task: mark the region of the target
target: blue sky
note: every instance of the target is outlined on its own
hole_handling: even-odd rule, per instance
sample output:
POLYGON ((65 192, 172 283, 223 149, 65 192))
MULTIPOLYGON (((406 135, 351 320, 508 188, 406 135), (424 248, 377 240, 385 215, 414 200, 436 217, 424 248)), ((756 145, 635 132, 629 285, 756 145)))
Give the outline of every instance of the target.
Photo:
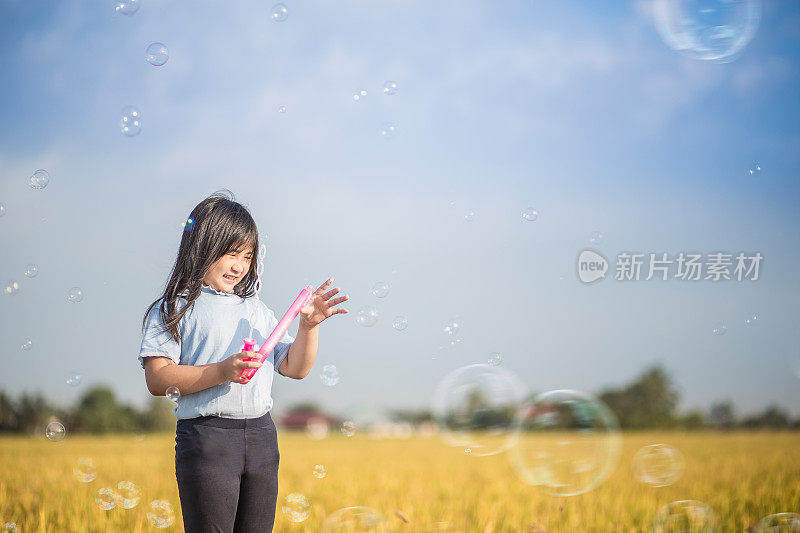
POLYGON ((663 364, 681 390, 684 410, 729 398, 746 414, 775 402, 800 415, 800 348, 796 331, 800 147, 797 86, 800 75, 800 4, 765 1, 759 30, 735 61, 723 64, 695 60, 670 49, 656 32, 648 1, 617 2, 610 6, 577 1, 471 2, 286 2, 290 17, 280 24, 269 20, 270 2, 146 1, 132 18, 115 14, 112 3, 5 1, 0 4, 0 125, 0 201, 7 209, 0 221, 0 279, 20 282, 19 294, 0 298, 0 370, 5 391, 39 390, 60 402, 72 402, 90 383, 111 383, 123 399, 139 403, 148 397, 137 363, 141 315, 162 289, 177 250, 180 222, 203 197, 225 186, 250 208, 268 242, 264 299, 279 315, 305 283, 319 283, 332 274, 352 298, 350 310, 374 304, 382 315, 374 329, 357 326, 351 314, 323 324, 318 364, 304 381, 275 378, 276 411, 300 400, 314 399, 335 410, 358 404, 425 407, 441 377, 456 367, 485 360, 495 350, 533 392, 568 387, 593 392, 626 382, 656 361, 663 364), (758 282, 604 282, 586 287, 575 278, 575 258, 594 230, 606 236, 597 248, 610 258, 621 252, 761 252, 765 258, 758 282), (119 110, 133 104, 142 112, 142 134, 129 139, 119 132, 119 110), (443 323, 457 314, 463 323, 460 348, 440 351, 443 323), (148 43, 166 43, 171 59, 160 69, 143 60, 148 43), (318 380, 323 364, 336 364, 343 380, 329 389, 318 380), (27 177, 38 168, 48 169, 52 182, 42 191, 28 188, 27 177), (380 279, 392 285, 385 301, 371 297, 368 289, 380 279), (85 301, 70 305, 64 297, 72 285, 84 288, 85 301), (84 384, 74 390, 63 382, 72 370, 84 374, 84 384), (410 324, 402 334, 391 329, 390 320, 400 313, 410 324), (379 131, 386 121, 398 125, 395 139, 382 139, 379 131), (529 205, 539 211, 539 220, 526 223, 520 215, 529 205), (26 263, 37 263, 41 274, 30 280, 23 275, 26 263), (386 79, 399 83, 395 96, 380 94, 386 79), (742 320, 752 312, 760 315, 758 326, 745 328, 742 320), (746 175, 754 160, 764 168, 758 179, 746 175), (725 337, 710 334, 718 321, 730 327, 725 337), (369 95, 355 104, 351 95, 364 88, 369 95), (35 344, 30 352, 19 348, 28 338, 35 344), (467 208, 476 212, 472 222, 462 219, 467 208))

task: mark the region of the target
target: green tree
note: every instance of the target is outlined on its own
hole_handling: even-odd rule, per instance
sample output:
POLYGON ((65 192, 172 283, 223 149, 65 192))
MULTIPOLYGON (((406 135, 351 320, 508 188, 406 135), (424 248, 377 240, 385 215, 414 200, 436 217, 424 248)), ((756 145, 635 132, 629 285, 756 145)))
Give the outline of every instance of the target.
POLYGON ((626 428, 640 428, 669 427, 675 424, 675 410, 680 396, 673 387, 670 379, 664 369, 657 365, 647 370, 632 383, 620 389, 606 390, 600 394, 600 398, 618 417, 621 427, 626 428))
POLYGON ((94 386, 80 400, 74 414, 75 418, 75 430, 84 431, 97 434, 118 431, 132 431, 138 429, 138 417, 136 411, 128 406, 123 406, 117 403, 113 390, 104 386, 94 386))

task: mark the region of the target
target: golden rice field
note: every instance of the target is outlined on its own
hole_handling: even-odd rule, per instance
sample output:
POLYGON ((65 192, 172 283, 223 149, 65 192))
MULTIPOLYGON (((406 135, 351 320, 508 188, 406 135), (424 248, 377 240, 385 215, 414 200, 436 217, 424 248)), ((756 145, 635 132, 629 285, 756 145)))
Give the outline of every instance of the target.
MULTIPOLYGON (((776 432, 744 433, 624 433, 620 463, 610 478, 592 492, 569 497, 554 497, 519 480, 505 454, 490 456, 466 455, 463 449, 447 447, 440 439, 416 437, 405 440, 375 440, 357 435, 351 438, 339 436, 314 441, 303 434, 279 432, 281 456, 280 489, 275 530, 289 532, 320 531, 325 518, 342 507, 369 506, 383 513, 393 531, 547 532, 574 531, 648 531, 659 507, 676 500, 699 500, 709 505, 720 518, 720 531, 745 531, 764 516, 780 512, 800 512, 800 433, 776 432), (631 472, 631 460, 639 447, 654 443, 669 443, 684 453, 686 466, 683 476, 672 486, 654 488, 640 483, 631 472), (303 493, 311 503, 309 518, 300 524, 291 523, 281 512, 281 503, 288 493, 303 493), (321 480, 311 474, 318 463, 324 465, 328 473, 321 480)), ((183 531, 174 472, 174 434, 160 434, 135 438, 131 436, 70 436, 58 443, 36 438, 0 437, 0 524, 13 520, 25 532, 124 532, 159 531, 148 522, 147 513, 151 500, 167 499, 175 509, 175 524, 161 531, 183 531), (94 502, 98 488, 114 486, 123 479, 134 482, 141 490, 141 502, 132 509, 101 510, 94 502), (78 482, 72 471, 80 457, 92 457, 98 477, 89 483, 78 482)))

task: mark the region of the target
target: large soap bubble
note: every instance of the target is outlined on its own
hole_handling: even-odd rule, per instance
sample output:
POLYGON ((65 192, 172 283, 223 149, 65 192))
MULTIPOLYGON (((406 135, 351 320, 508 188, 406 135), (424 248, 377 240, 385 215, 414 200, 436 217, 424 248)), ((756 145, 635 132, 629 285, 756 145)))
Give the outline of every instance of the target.
POLYGON ((639 481, 655 487, 661 487, 673 484, 681 477, 684 469, 684 459, 680 451, 670 445, 662 444, 653 444, 641 448, 634 457, 633 464, 633 471, 639 481))
POLYGON ((754 531, 760 533, 795 532, 800 531, 800 514, 794 513, 786 512, 767 516, 760 520, 756 526, 754 531))
POLYGON ((524 386, 515 375, 500 367, 487 364, 475 364, 457 369, 446 376, 437 387, 433 395, 432 412, 435 422, 440 425, 442 438, 450 445, 459 447, 463 449, 470 448, 470 455, 492 455, 505 450, 510 444, 513 427, 514 415, 525 397, 526 391, 524 386))
POLYGON ((761 9, 761 0, 655 0, 653 4, 653 13, 657 28, 663 39, 671 48, 682 51, 697 59, 721 62, 731 61, 752 39, 759 24, 761 9))
POLYGON ((683 500, 670 503, 660 509, 653 520, 653 533, 701 532, 706 533, 714 533, 718 531, 718 521, 714 512, 704 503, 692 500, 683 500))
POLYGON ((514 424, 519 431, 515 433, 513 445, 509 453, 511 462, 520 477, 529 484, 544 486, 551 494, 559 496, 571 496, 587 492, 598 486, 612 473, 618 462, 621 448, 621 438, 617 419, 606 405, 587 393, 571 390, 556 390, 541 394, 520 406, 514 424))

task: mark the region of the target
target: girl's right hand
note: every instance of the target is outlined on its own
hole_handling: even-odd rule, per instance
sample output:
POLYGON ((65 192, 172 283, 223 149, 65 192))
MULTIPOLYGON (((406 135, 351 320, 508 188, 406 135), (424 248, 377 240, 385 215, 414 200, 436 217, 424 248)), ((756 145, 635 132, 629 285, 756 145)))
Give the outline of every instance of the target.
POLYGON ((224 381, 228 381, 241 384, 245 384, 249 383, 250 379, 241 377, 243 370, 247 368, 259 368, 263 364, 256 359, 259 354, 252 352, 242 352, 233 355, 219 363, 224 381))

